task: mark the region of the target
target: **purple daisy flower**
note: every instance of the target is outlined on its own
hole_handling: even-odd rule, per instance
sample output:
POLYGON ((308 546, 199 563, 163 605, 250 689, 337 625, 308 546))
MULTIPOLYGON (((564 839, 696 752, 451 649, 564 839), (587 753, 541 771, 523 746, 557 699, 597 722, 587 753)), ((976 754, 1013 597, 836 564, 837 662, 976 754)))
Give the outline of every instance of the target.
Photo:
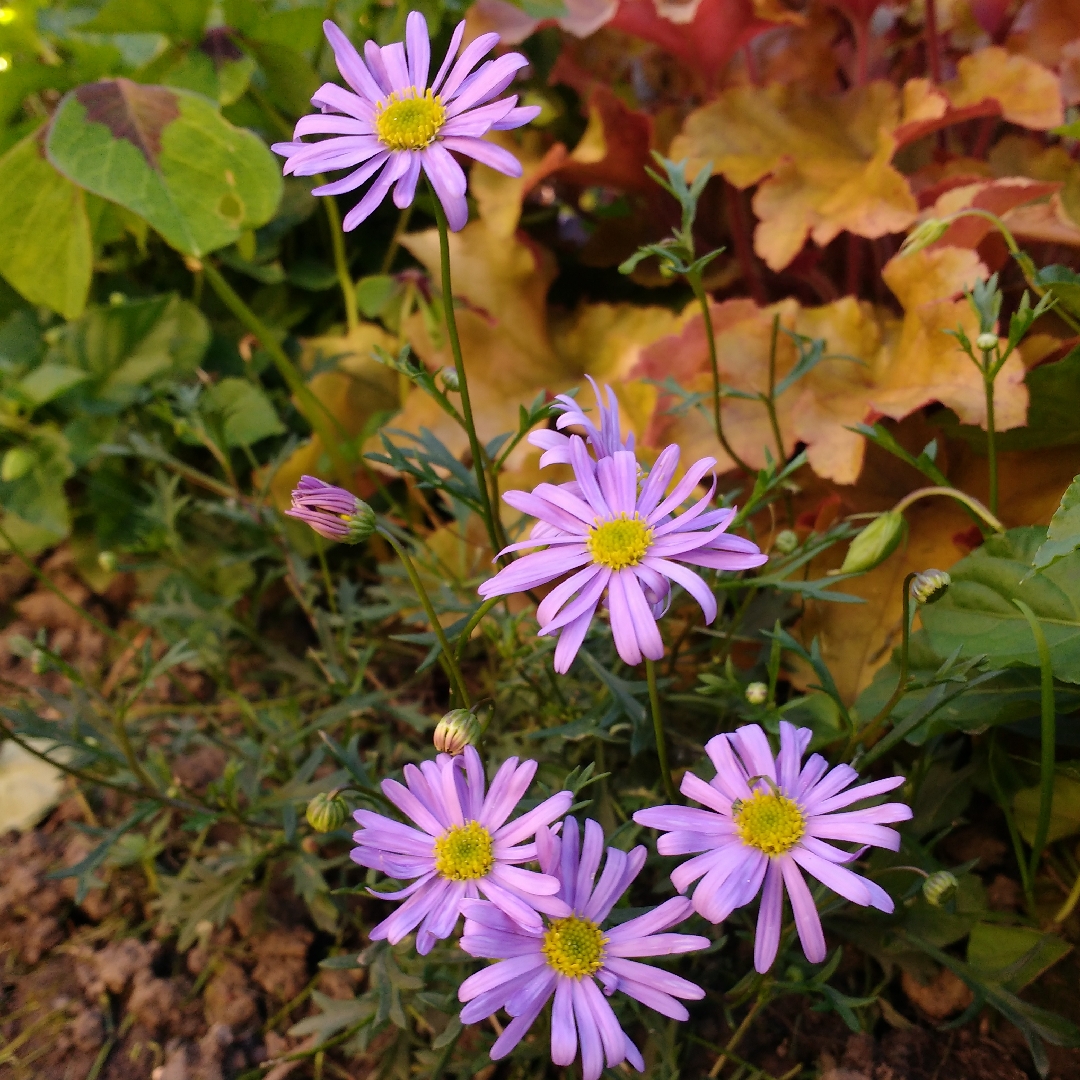
POLYGON ((807 959, 818 964, 827 954, 819 915, 802 870, 850 902, 892 913, 894 902, 880 886, 841 865, 859 857, 824 842, 834 840, 898 850, 901 836, 883 824, 911 819, 911 808, 897 802, 841 813, 835 811, 900 787, 906 778, 896 776, 849 789, 859 774, 846 763, 829 769, 826 760, 816 753, 799 767, 813 732, 780 721, 780 753, 774 757, 764 731, 757 725, 745 725, 732 734, 717 735, 705 747, 718 773, 709 784, 687 771, 680 786, 683 793, 708 809, 663 805, 634 813, 636 823, 663 831, 656 848, 664 856, 703 852, 679 866, 670 876, 680 894, 701 878, 693 893, 693 909, 715 924, 762 893, 755 943, 755 968, 765 973, 775 960, 781 929, 784 888, 789 896, 799 937, 807 959))
POLYGON ((424 15, 412 10, 406 22, 406 40, 381 47, 367 40, 364 60, 332 20, 323 24, 340 72, 352 93, 332 83, 323 84, 311 100, 322 112, 300 118, 294 131, 294 141, 274 144, 272 150, 287 158, 283 172, 303 176, 348 168, 353 170, 345 178, 314 188, 315 195, 334 195, 352 191, 379 174, 362 199, 344 218, 343 229, 350 232, 374 211, 394 184, 394 204, 402 209, 412 203, 421 169, 428 175, 453 230, 461 230, 468 218, 465 175, 450 151, 457 151, 510 176, 521 176, 522 167, 512 153, 482 138, 488 131, 514 129, 527 123, 540 113, 539 107, 517 107, 517 95, 494 101, 528 62, 520 53, 508 53, 475 67, 500 42, 498 33, 483 34, 468 45, 454 64, 466 25, 462 21, 455 30, 446 57, 429 85, 430 40, 424 15), (311 134, 336 136, 314 143, 304 143, 299 137, 311 134))
POLYGON ((577 486, 542 483, 531 492, 507 491, 502 498, 512 507, 540 519, 529 540, 510 545, 505 551, 548 545, 548 551, 530 553, 506 567, 477 590, 484 599, 532 589, 569 574, 539 605, 537 613, 541 636, 560 632, 553 668, 561 674, 569 669, 605 592, 618 655, 629 665, 663 657, 664 648, 656 619, 668 602, 671 580, 680 585, 697 600, 710 624, 718 612, 715 597, 704 581, 682 563, 728 571, 757 567, 768 560, 753 542, 725 532, 736 512, 730 508, 707 511, 715 486, 683 514, 672 516, 716 463, 710 456, 695 462, 665 499, 664 494, 676 471, 680 453, 678 445, 667 446, 639 487, 639 466, 634 452, 619 449, 593 462, 580 436, 572 435, 566 448, 577 486))
POLYGON ((365 502, 344 489, 327 483, 313 476, 303 475, 298 485, 291 494, 291 506, 286 515, 306 523, 316 532, 329 539, 345 543, 359 543, 371 535, 376 526, 376 517, 372 508, 365 502))
POLYGON ((545 828, 536 833, 541 868, 560 882, 559 896, 570 907, 567 916, 550 919, 546 928, 521 927, 492 904, 478 900, 465 902, 466 923, 460 945, 469 955, 501 961, 467 978, 459 989, 463 1023, 475 1023, 503 1008, 512 1018, 490 1051, 493 1061, 504 1057, 520 1042, 552 995, 551 1054, 554 1064, 568 1067, 575 1060, 580 1042, 583 1080, 597 1080, 605 1065, 612 1069, 626 1059, 641 1072, 645 1066, 639 1050, 622 1029, 606 999, 618 990, 672 1019, 687 1020, 688 1012, 678 999, 702 1000, 705 991, 688 980, 629 958, 679 954, 709 947, 707 937, 662 932, 684 920, 691 908, 684 897, 675 897, 642 915, 607 930, 601 928, 615 903, 639 873, 647 855, 641 845, 628 853, 609 847, 599 883, 595 882, 604 848, 603 831, 595 821, 586 820, 583 845, 575 818, 566 819, 561 841, 545 828))
POLYGON ((353 861, 401 880, 416 878, 408 887, 394 893, 368 892, 382 899, 406 901, 370 932, 370 939, 397 942, 418 926, 416 949, 423 955, 453 932, 464 901, 482 894, 510 919, 538 931, 543 924, 537 911, 558 917, 570 914, 567 904, 556 895, 561 883, 550 875, 521 869, 519 865, 537 859, 536 843, 523 843, 567 812, 574 798, 569 791, 559 792, 515 820, 506 822, 532 781, 538 763, 509 758, 500 767, 485 796, 485 777, 480 755, 469 745, 459 758, 442 753, 434 760, 404 766, 405 786, 389 778, 381 783, 383 792, 418 828, 409 827, 375 812, 359 809, 353 815, 362 828, 352 836, 358 846, 350 853, 353 861))
POLYGON ((586 376, 594 391, 600 417, 599 428, 586 415, 577 401, 568 394, 557 395, 550 408, 561 413, 556 423, 557 430, 543 429, 532 432, 527 438, 530 443, 545 451, 540 460, 540 468, 556 463, 570 464, 569 447, 570 437, 561 431, 571 425, 583 428, 588 442, 597 458, 609 457, 619 450, 633 451, 635 442, 632 432, 623 442, 621 435, 618 404, 610 386, 605 384, 606 406, 596 383, 591 376, 586 376))

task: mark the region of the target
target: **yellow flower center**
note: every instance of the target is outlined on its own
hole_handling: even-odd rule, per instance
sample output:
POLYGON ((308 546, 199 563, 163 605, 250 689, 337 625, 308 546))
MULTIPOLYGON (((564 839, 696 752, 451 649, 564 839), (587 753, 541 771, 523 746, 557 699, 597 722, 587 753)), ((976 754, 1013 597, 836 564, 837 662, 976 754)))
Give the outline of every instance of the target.
POLYGON ((622 514, 615 518, 598 524, 591 530, 586 543, 594 562, 614 570, 619 570, 639 564, 647 553, 652 541, 652 529, 636 514, 632 517, 622 514))
POLYGON ((573 978, 579 978, 593 974, 601 968, 603 962, 605 939, 599 927, 591 921, 575 916, 554 920, 544 937, 542 950, 551 968, 563 975, 573 978))
POLYGON ((377 106, 375 120, 377 136, 384 145, 394 151, 423 149, 433 141, 445 122, 445 110, 439 98, 432 95, 430 88, 424 93, 412 87, 400 93, 396 91, 377 106))
POLYGON ((485 877, 494 866, 493 840, 487 829, 474 820, 462 826, 453 826, 435 841, 435 868, 443 877, 458 881, 473 880, 485 877))
POLYGON ((796 845, 805 833, 806 823, 804 815, 795 801, 778 793, 757 792, 750 799, 739 801, 733 805, 733 819, 743 842, 771 856, 784 854, 796 845))

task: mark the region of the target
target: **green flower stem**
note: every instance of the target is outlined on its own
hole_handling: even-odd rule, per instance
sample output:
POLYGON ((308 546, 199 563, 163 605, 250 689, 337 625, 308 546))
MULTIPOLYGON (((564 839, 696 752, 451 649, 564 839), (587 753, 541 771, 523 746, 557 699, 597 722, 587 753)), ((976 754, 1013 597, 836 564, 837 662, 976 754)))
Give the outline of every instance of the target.
POLYGON ((286 384, 294 395, 301 410, 321 441, 323 447, 330 457, 339 479, 346 483, 352 480, 352 471, 341 453, 340 444, 347 439, 341 430, 335 431, 336 421, 315 396, 270 329, 259 318, 232 287, 210 260, 201 262, 202 270, 211 286, 225 305, 247 330, 254 335, 271 358, 286 384))
POLYGON ((459 634, 456 641, 455 657, 459 662, 473 631, 491 609, 504 599, 500 596, 487 599, 470 618, 459 634))
POLYGON ((715 1062, 707 1075, 710 1080, 716 1080, 726 1062, 728 1057, 740 1043, 756 1016, 769 1000, 769 993, 771 980, 765 979, 763 982, 755 1001, 715 1062))
POLYGON ((955 488, 938 486, 933 486, 915 490, 899 501, 892 509, 896 512, 901 513, 915 502, 924 497, 939 495, 949 496, 960 502, 976 514, 995 531, 1001 533, 1005 531, 1005 527, 998 519, 995 514, 977 499, 955 488))
POLYGON ((472 705, 454 653, 433 608, 432 604, 413 561, 403 546, 391 532, 382 526, 378 526, 376 530, 391 546, 401 560, 415 592, 423 607, 441 648, 443 664, 451 684, 452 691, 457 696, 460 707, 468 708, 472 705))
POLYGON ((777 445, 778 455, 778 463, 786 461, 786 455, 776 409, 775 400, 776 365, 780 315, 776 314, 773 320, 771 334, 768 375, 769 383, 768 394, 762 398, 767 410, 773 435, 777 445))
POLYGON ((886 703, 870 723, 859 731, 853 731, 845 748, 844 758, 849 759, 860 744, 864 744, 886 724, 893 709, 900 700, 906 690, 908 681, 911 611, 910 585, 917 575, 910 572, 903 581, 902 612, 901 668, 896 688, 886 703))
MULTIPOLYGON (((340 214, 334 196, 326 196, 321 199, 328 222, 335 268, 343 298, 348 331, 351 333, 359 327, 359 316, 356 295, 356 288, 349 269, 340 214)), ((320 185, 326 182, 325 177, 317 175, 316 180, 320 185)))
POLYGON ((653 660, 646 658, 645 662, 650 703, 661 776, 666 796, 671 804, 677 804, 679 800, 671 775, 665 734, 657 687, 655 665, 653 660))
MULTIPOLYGON (((964 216, 975 216, 984 218, 992 223, 1005 241, 1010 253, 1016 260, 1021 269, 1027 284, 1040 299, 1048 292, 1034 280, 1034 265, 1031 260, 1020 248, 1013 234, 1000 217, 989 210, 975 207, 970 207, 958 211, 942 220, 948 224, 964 216)), ((1080 333, 1080 321, 1060 305, 1054 307, 1055 314, 1074 330, 1080 333)))
POLYGON ((996 515, 998 511, 998 475, 995 428, 995 380, 996 372, 991 372, 990 350, 983 352, 983 376, 986 405, 986 439, 989 481, 989 510, 996 515))
POLYGON ((1028 622, 1035 640, 1039 656, 1041 680, 1040 686, 1041 714, 1040 797, 1039 808, 1029 865, 1029 879, 1033 882, 1048 836, 1052 809, 1055 765, 1056 721, 1052 663, 1048 645, 1042 628, 1030 607, 1022 600, 1014 599, 1014 604, 1022 613, 1028 622))
POLYGON ((703 285, 701 270, 692 270, 685 275, 701 308, 713 383, 713 408, 715 429, 718 440, 735 465, 748 474, 753 474, 754 470, 737 454, 728 441, 723 429, 721 411, 721 388, 714 328, 708 298, 703 285))
POLYGON ((492 506, 485 466, 486 458, 476 431, 467 379, 456 322, 452 286, 447 222, 444 210, 436 194, 432 192, 435 214, 439 232, 440 246, 442 299, 447 331, 458 379, 464 425, 468 437, 479 493, 482 514, 494 554, 506 546, 505 538, 500 536, 502 522, 497 522, 492 506))
POLYGON ((996 737, 996 730, 991 732, 987 758, 989 775, 994 796, 1005 818, 1007 829, 1012 843, 1029 914, 1035 912, 1035 903, 1033 886, 1027 860, 1024 855, 1023 844, 1010 805, 1000 784, 994 764, 994 756, 997 748, 996 737))

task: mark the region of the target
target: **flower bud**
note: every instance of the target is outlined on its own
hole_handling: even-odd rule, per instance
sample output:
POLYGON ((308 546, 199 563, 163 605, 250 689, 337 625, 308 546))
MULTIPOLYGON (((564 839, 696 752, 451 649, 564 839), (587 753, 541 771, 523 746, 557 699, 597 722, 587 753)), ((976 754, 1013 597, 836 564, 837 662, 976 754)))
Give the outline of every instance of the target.
POLYGON ((30 652, 29 659, 31 670, 35 675, 41 675, 45 673, 49 670, 49 659, 47 653, 40 648, 36 647, 30 652))
POLYGON ((457 392, 460 388, 459 376, 456 369, 452 366, 447 366, 442 368, 439 374, 444 390, 450 392, 457 392))
POLYGON ((766 684, 762 682, 756 681, 747 685, 745 689, 745 698, 751 705, 760 705, 765 703, 768 695, 768 688, 766 684))
POLYGON ((922 890, 924 896, 928 903, 935 907, 940 907, 952 894, 958 887, 958 881, 954 874, 948 871, 942 870, 929 875, 923 883, 922 890))
POLYGON ((326 538, 340 542, 354 544, 364 541, 376 530, 376 516, 374 510, 365 502, 342 488, 327 484, 317 478, 305 475, 292 493, 292 504, 286 515, 305 522, 315 531, 326 538))
POLYGON ((35 455, 29 448, 22 446, 16 446, 7 450, 0 464, 0 480, 7 482, 13 482, 20 479, 28 473, 35 463, 35 455))
POLYGON ((118 564, 117 556, 112 550, 100 551, 97 560, 100 569, 107 573, 112 573, 116 571, 118 564))
POLYGON ((929 569, 917 574, 912 580, 910 587, 910 595, 918 604, 925 605, 935 603, 943 597, 951 584, 951 577, 947 572, 935 569, 929 569))
POLYGON ((895 550, 903 536, 905 528, 905 521, 902 514, 894 509, 881 514, 862 530, 851 543, 839 572, 843 574, 869 571, 880 564, 895 550))
POLYGON ((464 752, 465 747, 471 745, 475 746, 481 734, 481 725, 475 714, 471 710, 457 709, 448 713, 441 719, 434 732, 433 741, 435 748, 440 752, 456 756, 464 752))
POLYGON ((900 254, 905 255, 914 254, 940 239, 948 229, 949 223, 940 219, 929 218, 918 225, 911 231, 901 245, 900 254))
POLYGON ((785 529, 779 532, 775 537, 773 543, 773 548, 781 554, 786 555, 792 553, 797 547, 799 542, 797 534, 793 530, 785 529))
POLYGON ((998 344, 998 339, 997 335, 991 332, 988 332, 979 334, 975 341, 975 345, 981 351, 985 352, 994 350, 998 344))
POLYGON ((342 826, 349 816, 349 808, 344 798, 335 790, 328 793, 319 793, 310 800, 306 812, 307 821, 315 831, 322 833, 331 832, 342 826))

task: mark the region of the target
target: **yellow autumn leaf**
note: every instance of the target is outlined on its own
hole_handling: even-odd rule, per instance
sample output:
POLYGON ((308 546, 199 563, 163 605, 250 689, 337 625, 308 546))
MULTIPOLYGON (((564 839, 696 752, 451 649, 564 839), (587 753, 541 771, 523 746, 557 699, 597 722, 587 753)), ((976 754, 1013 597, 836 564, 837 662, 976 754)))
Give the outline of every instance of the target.
MULTIPOLYGON (((848 297, 821 307, 801 308, 791 299, 762 309, 747 299, 729 300, 712 308, 721 383, 733 390, 760 396, 768 387, 773 319, 779 315, 781 328, 826 342, 824 359, 778 397, 775 408, 786 457, 799 442, 806 446, 811 467, 820 476, 841 484, 854 484, 862 467, 865 441, 849 427, 884 415, 899 419, 936 400, 952 408, 965 423, 986 425, 985 396, 981 376, 947 331, 963 326, 972 339, 978 332, 971 306, 958 295, 986 272, 974 251, 945 247, 895 259, 885 266, 884 277, 905 311, 899 319, 888 309, 848 297)), ((670 377, 689 391, 711 396, 712 381, 702 321, 695 309, 687 309, 680 332, 645 349, 633 376, 661 381, 670 377)), ((651 446, 677 440, 692 455, 712 454, 727 468, 732 464, 717 440, 709 408, 672 416, 673 395, 663 394, 646 437, 651 446)), ((775 459, 780 453, 765 406, 759 401, 725 396, 722 408, 725 434, 738 455, 755 468, 764 465, 766 446, 775 459)), ((1028 401, 1022 361, 1015 355, 1006 362, 996 381, 995 408, 998 430, 1023 425, 1028 401)), ((779 384, 798 360, 795 345, 786 333, 776 337, 775 384, 779 384)))
MULTIPOLYGON (((716 100, 690 114, 670 151, 673 159, 689 158, 692 172, 708 162, 741 189, 761 182, 752 204, 760 222, 755 234, 754 249, 776 271, 789 264, 809 236, 822 247, 844 230, 872 239, 904 230, 916 219, 917 205, 906 179, 890 162, 897 144, 892 132, 903 120, 901 94, 889 83, 878 82, 831 97, 808 94, 801 88, 788 86, 740 87, 726 91, 716 100)), ((923 104, 912 101, 917 116, 926 111, 923 104)))
MULTIPOLYGON (((399 403, 397 374, 374 359, 373 350, 376 345, 392 353, 398 347, 395 339, 375 323, 362 323, 349 335, 313 338, 304 340, 300 366, 305 371, 332 365, 329 369, 320 371, 307 384, 346 439, 355 439, 362 433, 369 420, 378 412, 396 409, 399 403)), ((290 493, 302 475, 324 473, 328 463, 322 439, 316 434, 296 449, 274 474, 270 486, 271 499, 281 510, 289 506, 290 493)), ((355 491, 364 488, 363 478, 358 476, 355 491)))
POLYGON ((988 100, 997 101, 1006 121, 1037 130, 1047 130, 1064 122, 1060 83, 1057 75, 1029 57, 1012 54, 1000 47, 994 46, 961 58, 957 65, 957 78, 943 87, 955 108, 959 109, 988 100))

